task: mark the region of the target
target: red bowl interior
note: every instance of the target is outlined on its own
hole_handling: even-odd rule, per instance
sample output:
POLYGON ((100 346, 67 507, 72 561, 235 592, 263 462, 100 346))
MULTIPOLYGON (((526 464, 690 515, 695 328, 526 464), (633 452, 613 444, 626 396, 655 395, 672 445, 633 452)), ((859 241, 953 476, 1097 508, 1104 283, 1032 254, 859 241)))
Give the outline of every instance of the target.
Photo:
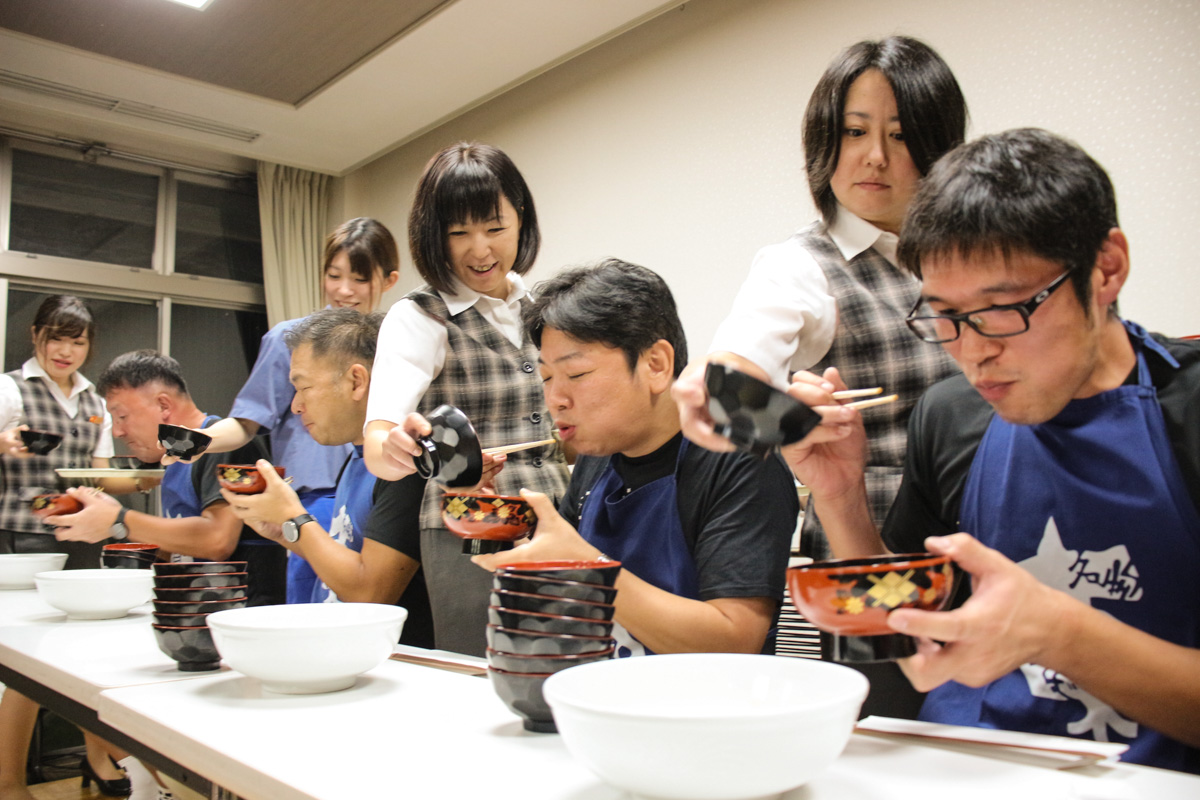
POLYGON ((461 538, 497 541, 513 541, 523 537, 536 525, 536 515, 522 497, 470 492, 446 492, 442 499, 442 519, 447 529, 461 538))
POLYGON ((919 553, 856 559, 843 559, 819 562, 787 569, 787 582, 793 602, 806 619, 821 630, 846 636, 869 636, 895 633, 885 622, 889 613, 898 608, 914 608, 924 610, 941 610, 951 597, 955 578, 954 568, 948 556, 919 553))
POLYGON ((82 503, 70 495, 64 494, 46 494, 35 496, 31 501, 31 512, 40 519, 51 516, 77 513, 83 509, 82 503))
POLYGON ((102 549, 104 552, 117 553, 154 552, 160 549, 157 545, 142 543, 131 543, 123 542, 104 545, 102 549))
MULTIPOLYGON (((234 493, 247 494, 262 493, 266 488, 266 481, 254 464, 217 464, 216 471, 219 484, 224 488, 234 493)), ((285 476, 285 467, 281 466, 273 467, 281 479, 285 476)))

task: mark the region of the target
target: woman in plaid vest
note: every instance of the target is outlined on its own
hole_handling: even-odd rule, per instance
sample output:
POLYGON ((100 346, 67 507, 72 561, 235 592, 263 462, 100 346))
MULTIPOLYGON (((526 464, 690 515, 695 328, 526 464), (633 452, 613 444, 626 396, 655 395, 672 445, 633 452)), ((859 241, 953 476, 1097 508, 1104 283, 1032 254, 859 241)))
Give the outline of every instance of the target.
MULTIPOLYGON (((907 444, 907 421, 917 400, 929 386, 958 371, 952 360, 938 347, 921 341, 908 330, 904 320, 919 298, 920 281, 898 265, 896 254, 902 219, 919 181, 939 157, 964 140, 967 117, 966 102, 947 63, 927 45, 909 37, 895 36, 856 43, 838 55, 818 81, 805 112, 803 138, 808 183, 821 217, 780 243, 760 249, 727 319, 718 328, 708 358, 722 360, 783 388, 793 371, 835 368, 850 388, 880 387, 899 396, 899 402, 864 413, 868 444, 867 487, 872 515, 881 524, 898 491, 907 444)), ((705 414, 702 372, 692 370, 675 386, 686 433, 707 446, 721 447, 722 443, 694 427, 705 414)), ((819 504, 806 509, 800 546, 803 554, 824 559, 831 553, 819 521, 819 504)), ((911 715, 908 709, 885 709, 891 715, 911 715)), ((908 688, 896 672, 898 685, 908 688)))
MULTIPOLYGON (((67 486, 54 470, 61 468, 105 467, 113 453, 110 418, 92 383, 78 372, 88 359, 95 334, 95 321, 82 299, 59 294, 42 301, 31 328, 35 354, 18 369, 0 376, 0 468, 4 487, 0 499, 0 553, 60 552, 69 554, 66 569, 99 568, 101 543, 61 542, 30 512, 30 499, 37 494, 60 492, 67 486), (62 443, 46 455, 32 455, 24 446, 19 434, 23 428, 61 434, 62 443)), ((0 794, 25 786, 26 762, 38 707, 34 702, 8 688, 0 701, 0 794)), ((127 796, 131 784, 109 755, 124 756, 117 749, 86 731, 87 753, 79 765, 87 780, 94 779, 104 794, 127 796)))
MULTIPOLYGON (((364 456, 373 475, 393 481, 413 473, 414 436, 431 432, 424 415, 445 402, 458 407, 470 418, 484 448, 550 438, 554 426, 546 409, 537 368, 537 350, 524 334, 519 317, 529 295, 521 276, 531 269, 541 241, 532 197, 520 172, 502 150, 476 143, 461 143, 445 148, 431 160, 419 182, 409 222, 409 243, 416 267, 426 283, 392 306, 381 328, 368 405, 364 456)), ((424 491, 419 524, 401 538, 399 549, 422 564, 429 593, 437 648, 482 655, 485 649, 486 605, 492 577, 461 554, 461 542, 442 527, 440 509, 441 487, 431 482, 424 491)), ((543 447, 485 461, 485 481, 502 494, 515 495, 522 486, 561 498, 568 481, 564 458, 556 447, 543 447)))

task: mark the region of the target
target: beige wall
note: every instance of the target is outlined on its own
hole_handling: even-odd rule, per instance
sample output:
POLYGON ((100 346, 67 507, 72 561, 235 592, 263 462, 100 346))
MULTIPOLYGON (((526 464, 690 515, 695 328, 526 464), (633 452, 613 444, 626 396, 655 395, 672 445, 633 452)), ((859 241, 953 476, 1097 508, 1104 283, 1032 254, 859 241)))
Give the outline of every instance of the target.
MULTIPOLYGON (((542 279, 561 267, 613 255, 648 266, 666 277, 676 295, 694 352, 704 351, 759 246, 785 238, 815 215, 803 176, 799 127, 804 105, 822 69, 840 48, 859 39, 901 33, 924 38, 948 60, 965 91, 972 113, 971 136, 1030 124, 1073 137, 1107 168, 1117 187, 1122 223, 1132 243, 1133 273, 1121 300, 1124 314, 1172 335, 1200 334, 1200 274, 1186 248, 1186 234, 1200 217, 1200 164, 1196 144, 1200 125, 1200 3, 1195 0, 916 0, 908 2, 869 0, 695 0, 449 123, 347 177, 339 190, 335 216, 377 215, 402 239, 414 183, 427 158, 445 143, 474 138, 500 146, 514 158, 535 192, 545 243, 532 279, 542 279)), ((406 256, 401 291, 419 282, 406 256)))

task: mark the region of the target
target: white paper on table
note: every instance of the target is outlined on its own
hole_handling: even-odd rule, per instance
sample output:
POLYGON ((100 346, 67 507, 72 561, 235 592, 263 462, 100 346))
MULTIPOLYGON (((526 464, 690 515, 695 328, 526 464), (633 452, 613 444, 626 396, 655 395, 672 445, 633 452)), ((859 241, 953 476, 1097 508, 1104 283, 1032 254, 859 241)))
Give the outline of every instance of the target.
POLYGON ((957 749, 981 755, 994 754, 996 746, 1026 753, 1048 762, 1057 769, 1070 769, 1106 761, 1114 761, 1128 749, 1128 745, 1048 735, 944 724, 876 716, 870 716, 857 722, 856 732, 873 735, 895 736, 929 740, 941 744, 953 745, 957 749))

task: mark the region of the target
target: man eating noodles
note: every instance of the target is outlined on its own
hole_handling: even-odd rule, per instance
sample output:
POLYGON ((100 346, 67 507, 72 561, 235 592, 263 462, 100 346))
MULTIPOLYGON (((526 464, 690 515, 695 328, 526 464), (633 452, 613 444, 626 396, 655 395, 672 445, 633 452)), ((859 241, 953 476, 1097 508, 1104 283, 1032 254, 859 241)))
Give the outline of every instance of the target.
POLYGON ((538 560, 610 558, 621 562, 615 613, 618 655, 699 651, 774 652, 770 633, 778 614, 791 538, 797 522, 798 501, 792 478, 777 455, 763 460, 743 453, 719 454, 691 445, 683 435, 670 389, 686 362, 686 342, 671 293, 658 274, 639 266, 611 259, 596 266, 565 270, 537 287, 534 301, 522 312, 525 329, 540 350, 539 364, 548 408, 565 443, 579 454, 559 515, 548 496, 524 491, 539 519, 533 541, 506 552, 474 557, 475 562, 489 569, 508 563, 538 560))
POLYGON ((1024 128, 983 138, 954 150, 933 168, 910 207, 900 239, 900 258, 923 282, 921 298, 908 320, 915 335, 945 347, 964 373, 931 387, 912 414, 903 485, 880 536, 867 514, 861 475, 863 431, 855 412, 834 406, 830 391, 843 388, 836 373, 798 376, 790 392, 824 413, 820 431, 783 452, 795 473, 820 500, 824 524, 839 557, 920 550, 947 553, 972 575, 972 598, 951 613, 897 611, 888 618, 892 629, 922 638, 918 653, 901 664, 916 688, 930 691, 920 714, 926 720, 1129 743, 1128 761, 1200 773, 1200 581, 1200 359, 1200 344, 1153 335, 1117 315, 1117 298, 1130 273, 1129 245, 1117 222, 1115 194, 1105 171, 1078 146, 1044 131, 1024 128))

